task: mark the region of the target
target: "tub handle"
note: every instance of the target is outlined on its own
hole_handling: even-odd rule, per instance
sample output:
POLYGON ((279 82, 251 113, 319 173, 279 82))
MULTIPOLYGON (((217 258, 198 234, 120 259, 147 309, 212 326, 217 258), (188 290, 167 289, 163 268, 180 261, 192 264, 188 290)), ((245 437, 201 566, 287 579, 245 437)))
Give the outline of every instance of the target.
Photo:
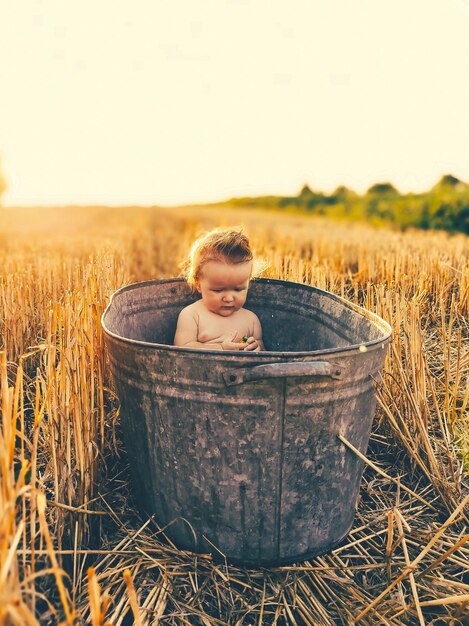
POLYGON ((344 367, 336 363, 332 363, 324 361, 312 361, 310 362, 287 362, 273 363, 244 368, 240 368, 228 370, 222 374, 226 385, 231 386, 241 384, 245 382, 275 378, 282 378, 292 376, 326 376, 335 379, 342 379, 344 367))

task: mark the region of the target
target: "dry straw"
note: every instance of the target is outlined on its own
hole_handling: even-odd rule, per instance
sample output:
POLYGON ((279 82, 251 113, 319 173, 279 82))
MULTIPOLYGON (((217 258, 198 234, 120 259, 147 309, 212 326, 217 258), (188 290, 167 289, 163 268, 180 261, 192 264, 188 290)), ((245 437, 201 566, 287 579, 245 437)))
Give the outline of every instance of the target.
MULTIPOLYGON (((0 254, 0 386, 1 406, 0 455, 0 624, 90 624, 97 626, 133 624, 249 625, 420 624, 464 624, 469 608, 467 506, 465 478, 469 461, 467 411, 469 400, 469 242, 466 237, 434 233, 399 233, 314 219, 238 210, 232 213, 217 209, 89 209, 70 215, 56 209, 15 213, 4 210, 0 254), (264 275, 312 284, 348 298, 378 313, 393 325, 394 337, 382 378, 377 380, 378 412, 365 462, 365 469, 354 527, 341 547, 312 561, 268 570, 247 570, 213 562, 211 556, 186 553, 172 545, 154 519, 141 519, 134 508, 118 427, 119 407, 108 373, 99 320, 111 292, 127 282, 175 275, 196 233, 220 224, 243 224, 267 270, 264 275)), ((341 444, 360 454, 346 439, 341 444)))

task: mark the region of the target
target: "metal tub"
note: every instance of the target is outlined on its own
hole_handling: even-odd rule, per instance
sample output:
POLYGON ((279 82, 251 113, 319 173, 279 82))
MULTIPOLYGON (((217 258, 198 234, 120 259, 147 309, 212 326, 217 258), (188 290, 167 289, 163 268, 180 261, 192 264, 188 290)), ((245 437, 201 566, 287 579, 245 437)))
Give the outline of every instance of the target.
POLYGON ((181 278, 132 284, 114 293, 101 321, 117 392, 121 402, 121 419, 137 500, 144 512, 155 513, 160 526, 168 525, 167 534, 180 548, 223 555, 230 561, 253 565, 277 565, 303 560, 332 549, 348 532, 352 524, 364 463, 339 440, 339 433, 365 454, 376 404, 373 380, 382 367, 391 333, 390 326, 377 316, 330 293, 306 285, 277 280, 259 279, 251 283, 246 307, 256 312, 262 323, 266 352, 209 351, 172 346, 179 311, 197 298, 181 278))

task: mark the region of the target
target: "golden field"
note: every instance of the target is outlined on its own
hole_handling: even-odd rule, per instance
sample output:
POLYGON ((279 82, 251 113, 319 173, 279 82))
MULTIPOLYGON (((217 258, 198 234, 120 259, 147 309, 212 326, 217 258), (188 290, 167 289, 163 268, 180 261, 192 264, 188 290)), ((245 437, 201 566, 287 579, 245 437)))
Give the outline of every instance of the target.
POLYGON ((0 392, 1 398, 0 469, 0 624, 113 624, 168 624, 250 626, 266 624, 290 625, 379 624, 469 624, 467 472, 469 465, 469 237, 438 232, 393 232, 345 222, 252 210, 191 207, 168 209, 133 207, 0 209, 0 392), (310 284, 343 296, 377 313, 393 326, 393 337, 382 377, 377 383, 378 405, 353 529, 340 547, 311 561, 267 570, 250 570, 214 563, 209 556, 184 553, 159 538, 155 520, 142 519, 132 505, 131 488, 119 428, 119 405, 114 393, 103 348, 100 319, 112 291, 130 282, 179 275, 179 266, 194 238, 204 229, 221 225, 243 225, 268 276, 310 284))

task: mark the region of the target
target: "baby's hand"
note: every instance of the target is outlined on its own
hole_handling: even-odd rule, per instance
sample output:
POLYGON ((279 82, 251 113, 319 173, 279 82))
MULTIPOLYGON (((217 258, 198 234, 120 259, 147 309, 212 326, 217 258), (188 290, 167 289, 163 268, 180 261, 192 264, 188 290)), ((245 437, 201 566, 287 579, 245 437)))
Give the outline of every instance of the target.
POLYGON ((236 342, 229 341, 225 341, 221 343, 221 346, 223 350, 237 350, 235 351, 243 350, 243 345, 236 342))
POLYGON ((236 331, 223 335, 213 341, 221 343, 221 349, 226 350, 234 350, 238 351, 244 349, 244 344, 239 343, 236 338, 238 333, 236 331))
POLYGON ((245 343, 241 344, 242 346, 241 350, 242 349, 246 351, 260 351, 260 346, 257 340, 252 336, 250 336, 245 343))

